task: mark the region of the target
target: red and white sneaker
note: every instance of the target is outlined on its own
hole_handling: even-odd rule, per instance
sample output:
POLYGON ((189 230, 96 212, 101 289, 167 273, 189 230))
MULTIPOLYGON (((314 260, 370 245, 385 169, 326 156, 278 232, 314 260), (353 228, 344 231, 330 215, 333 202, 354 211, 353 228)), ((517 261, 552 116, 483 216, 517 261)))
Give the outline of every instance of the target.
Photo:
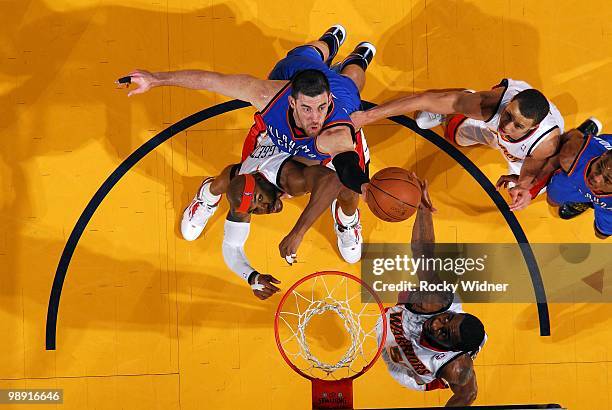
POLYGON ((337 242, 339 251, 345 261, 352 264, 358 262, 361 258, 363 237, 361 233, 362 229, 360 222, 360 213, 357 209, 357 217, 355 222, 349 226, 342 225, 339 221, 337 200, 334 200, 331 206, 332 215, 334 220, 334 229, 338 238, 337 242))
POLYGON ((198 238, 203 231, 209 219, 217 210, 219 201, 213 205, 207 204, 202 200, 201 195, 202 190, 205 186, 213 181, 213 178, 206 178, 203 182, 200 188, 192 201, 186 209, 185 209, 181 223, 181 232, 184 239, 188 241, 192 241, 198 238))

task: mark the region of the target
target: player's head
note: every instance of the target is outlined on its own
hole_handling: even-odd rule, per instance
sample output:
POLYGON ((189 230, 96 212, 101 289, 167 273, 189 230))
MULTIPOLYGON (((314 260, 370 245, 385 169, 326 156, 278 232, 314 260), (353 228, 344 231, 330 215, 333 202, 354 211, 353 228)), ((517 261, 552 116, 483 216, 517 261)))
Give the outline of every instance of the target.
POLYGON ((485 335, 484 327, 481 321, 475 316, 465 313, 457 313, 448 311, 434 316, 425 321, 422 327, 422 335, 426 342, 435 347, 447 350, 469 352, 476 351, 479 347, 484 339, 485 335))
POLYGON ((237 175, 233 178, 228 186, 227 197, 233 212, 253 214, 267 214, 280 212, 283 207, 282 201, 280 199, 282 192, 258 173, 237 175))
POLYGON ((602 193, 612 193, 612 151, 606 151, 606 152, 593 160, 590 165, 586 177, 586 182, 592 191, 602 193))
POLYGON ((289 100, 290 105, 294 112, 297 125, 302 128, 309 137, 315 137, 320 133, 325 119, 328 113, 328 109, 331 102, 331 97, 329 81, 322 71, 312 69, 308 69, 300 72, 294 76, 291 82, 292 91, 289 100))
POLYGON ((550 104, 544 95, 539 91, 535 89, 528 89, 522 91, 515 95, 509 103, 505 106, 500 115, 500 120, 498 129, 503 135, 512 139, 519 139, 538 126, 543 119, 548 115, 550 108, 550 104))

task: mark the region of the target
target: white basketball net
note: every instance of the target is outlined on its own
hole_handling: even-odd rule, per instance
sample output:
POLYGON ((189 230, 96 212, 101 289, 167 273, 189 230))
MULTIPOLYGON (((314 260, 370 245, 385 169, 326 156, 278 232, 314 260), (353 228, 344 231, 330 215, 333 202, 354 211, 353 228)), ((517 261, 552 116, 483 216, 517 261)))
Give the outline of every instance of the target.
POLYGON ((333 373, 340 369, 347 369, 348 376, 355 374, 362 370, 369 362, 367 355, 373 357, 378 346, 376 335, 376 319, 381 317, 377 305, 367 304, 374 301, 374 297, 368 292, 363 292, 363 297, 370 300, 361 300, 362 292, 361 284, 344 276, 336 275, 320 275, 298 286, 287 299, 279 316, 289 333, 289 337, 281 341, 283 348, 292 361, 297 366, 296 359, 302 359, 309 365, 299 369, 316 376, 312 371, 316 369, 320 370, 327 376, 334 378, 340 378, 345 376, 336 377, 333 373), (312 318, 327 312, 333 312, 342 320, 344 327, 350 338, 350 345, 340 359, 334 363, 327 363, 319 359, 312 352, 308 340, 306 331, 312 318), (293 352, 287 350, 286 344, 296 345, 293 352), (326 282, 337 281, 332 287, 326 282), (287 310, 295 307, 296 313, 287 310), (357 286, 357 291, 348 289, 357 286), (319 297, 317 293, 322 293, 323 297, 319 297), (365 322, 372 322, 371 327, 365 322), (369 345, 364 350, 364 344, 369 345), (312 286, 308 291, 308 284, 312 286))

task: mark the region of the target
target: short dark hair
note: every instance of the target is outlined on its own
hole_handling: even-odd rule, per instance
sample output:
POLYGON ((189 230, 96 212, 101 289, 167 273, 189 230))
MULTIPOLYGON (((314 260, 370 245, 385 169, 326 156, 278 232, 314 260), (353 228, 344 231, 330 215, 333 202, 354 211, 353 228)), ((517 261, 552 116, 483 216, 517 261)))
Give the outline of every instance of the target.
POLYGON ((540 123, 548 114, 550 110, 550 104, 544 95, 539 91, 535 89, 528 89, 520 92, 513 97, 512 101, 517 101, 519 106, 519 110, 523 116, 533 120, 535 125, 540 123))
POLYGON ((292 79, 291 82, 292 89, 291 94, 293 98, 297 98, 300 93, 309 97, 314 97, 324 93, 330 93, 330 88, 329 81, 323 72, 315 69, 309 69, 298 72, 292 79))
POLYGON ((460 325, 460 337, 461 339, 456 348, 464 352, 474 352, 478 350, 484 339, 485 335, 484 325, 482 323, 477 317, 467 313, 462 313, 463 319, 460 325))

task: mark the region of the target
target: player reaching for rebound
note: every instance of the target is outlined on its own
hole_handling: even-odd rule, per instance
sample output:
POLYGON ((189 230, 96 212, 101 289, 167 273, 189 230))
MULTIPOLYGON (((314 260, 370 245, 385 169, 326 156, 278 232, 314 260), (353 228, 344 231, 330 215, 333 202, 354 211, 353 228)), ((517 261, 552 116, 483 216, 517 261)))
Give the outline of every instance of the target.
MULTIPOLYGON (((353 120, 356 126, 362 126, 384 118, 415 111, 421 111, 415 119, 419 128, 428 129, 443 124, 445 138, 458 146, 469 146, 477 144, 488 145, 501 151, 508 163, 508 175, 518 175, 517 187, 533 187, 530 191, 509 189, 512 199, 511 210, 519 210, 525 208, 544 186, 546 180, 534 181, 549 157, 554 156, 559 144, 559 137, 564 127, 564 120, 555 106, 545 98, 543 94, 525 82, 509 79, 505 79, 488 91, 475 92, 468 90, 433 90, 396 99, 369 110, 353 114, 353 120)), ((498 186, 504 182, 506 176, 502 176, 498 182, 498 186)))
POLYGON ((598 135, 602 129, 602 123, 592 116, 575 129, 570 130, 561 136, 561 145, 558 153, 550 159, 542 170, 539 179, 554 173, 547 186, 547 195, 549 204, 559 208, 558 212, 561 219, 571 219, 581 214, 590 208, 594 208, 594 227, 595 235, 601 239, 605 239, 612 235, 612 135, 598 135))
MULTIPOLYGON (((483 324, 474 316, 463 312, 461 304, 451 292, 402 292, 399 297, 398 304, 386 310, 388 328, 382 356, 392 377, 402 385, 415 390, 426 391, 450 388, 453 394, 446 404, 447 407, 467 406, 473 403, 477 395, 477 383, 473 363, 474 359, 486 341, 486 335, 483 324)), ((432 217, 433 208, 427 190, 427 182, 421 182, 423 195, 421 204, 418 208, 411 241, 413 255, 433 256, 434 233, 432 217)), ((435 282, 440 280, 435 272, 420 270, 417 274, 420 280, 435 282)))
MULTIPOLYGON (((300 240, 319 215, 329 206, 342 188, 336 173, 328 167, 321 165, 306 165, 295 160, 290 154, 280 151, 273 143, 264 129, 258 136, 256 148, 245 157, 242 163, 228 166, 217 177, 205 179, 190 205, 185 210, 181 224, 181 232, 184 238, 191 241, 199 237, 205 228, 208 221, 216 210, 222 194, 226 194, 230 207, 224 226, 223 255, 227 266, 240 277, 248 281, 257 297, 263 300, 268 298, 278 291, 278 280, 269 274, 261 274, 251 266, 245 254, 244 247, 250 231, 250 220, 252 215, 276 213, 281 211, 283 207, 281 195, 299 196, 310 192, 310 199, 291 232, 279 245, 280 256, 294 255, 292 237, 297 236, 300 240)), ((257 132, 256 125, 250 131, 257 132)))
POLYGON ((340 180, 351 192, 343 194, 352 196, 352 206, 338 210, 334 209, 336 234, 346 247, 343 254, 351 253, 349 260, 360 259, 362 238, 359 213, 357 209, 359 194, 364 193, 369 180, 356 151, 355 129, 349 115, 359 109, 361 101, 359 93, 365 83, 365 72, 376 51, 372 43, 362 42, 340 63, 332 68, 328 67, 346 38, 346 31, 341 25, 335 25, 326 31, 318 40, 291 50, 284 59, 278 62, 266 81, 246 74, 230 75, 201 70, 190 70, 152 73, 142 70, 133 71, 124 79, 138 86, 129 92, 128 96, 145 92, 154 87, 163 86, 176 86, 210 91, 249 102, 258 110, 256 116, 266 127, 270 138, 279 149, 293 155, 316 161, 331 161, 340 180))

